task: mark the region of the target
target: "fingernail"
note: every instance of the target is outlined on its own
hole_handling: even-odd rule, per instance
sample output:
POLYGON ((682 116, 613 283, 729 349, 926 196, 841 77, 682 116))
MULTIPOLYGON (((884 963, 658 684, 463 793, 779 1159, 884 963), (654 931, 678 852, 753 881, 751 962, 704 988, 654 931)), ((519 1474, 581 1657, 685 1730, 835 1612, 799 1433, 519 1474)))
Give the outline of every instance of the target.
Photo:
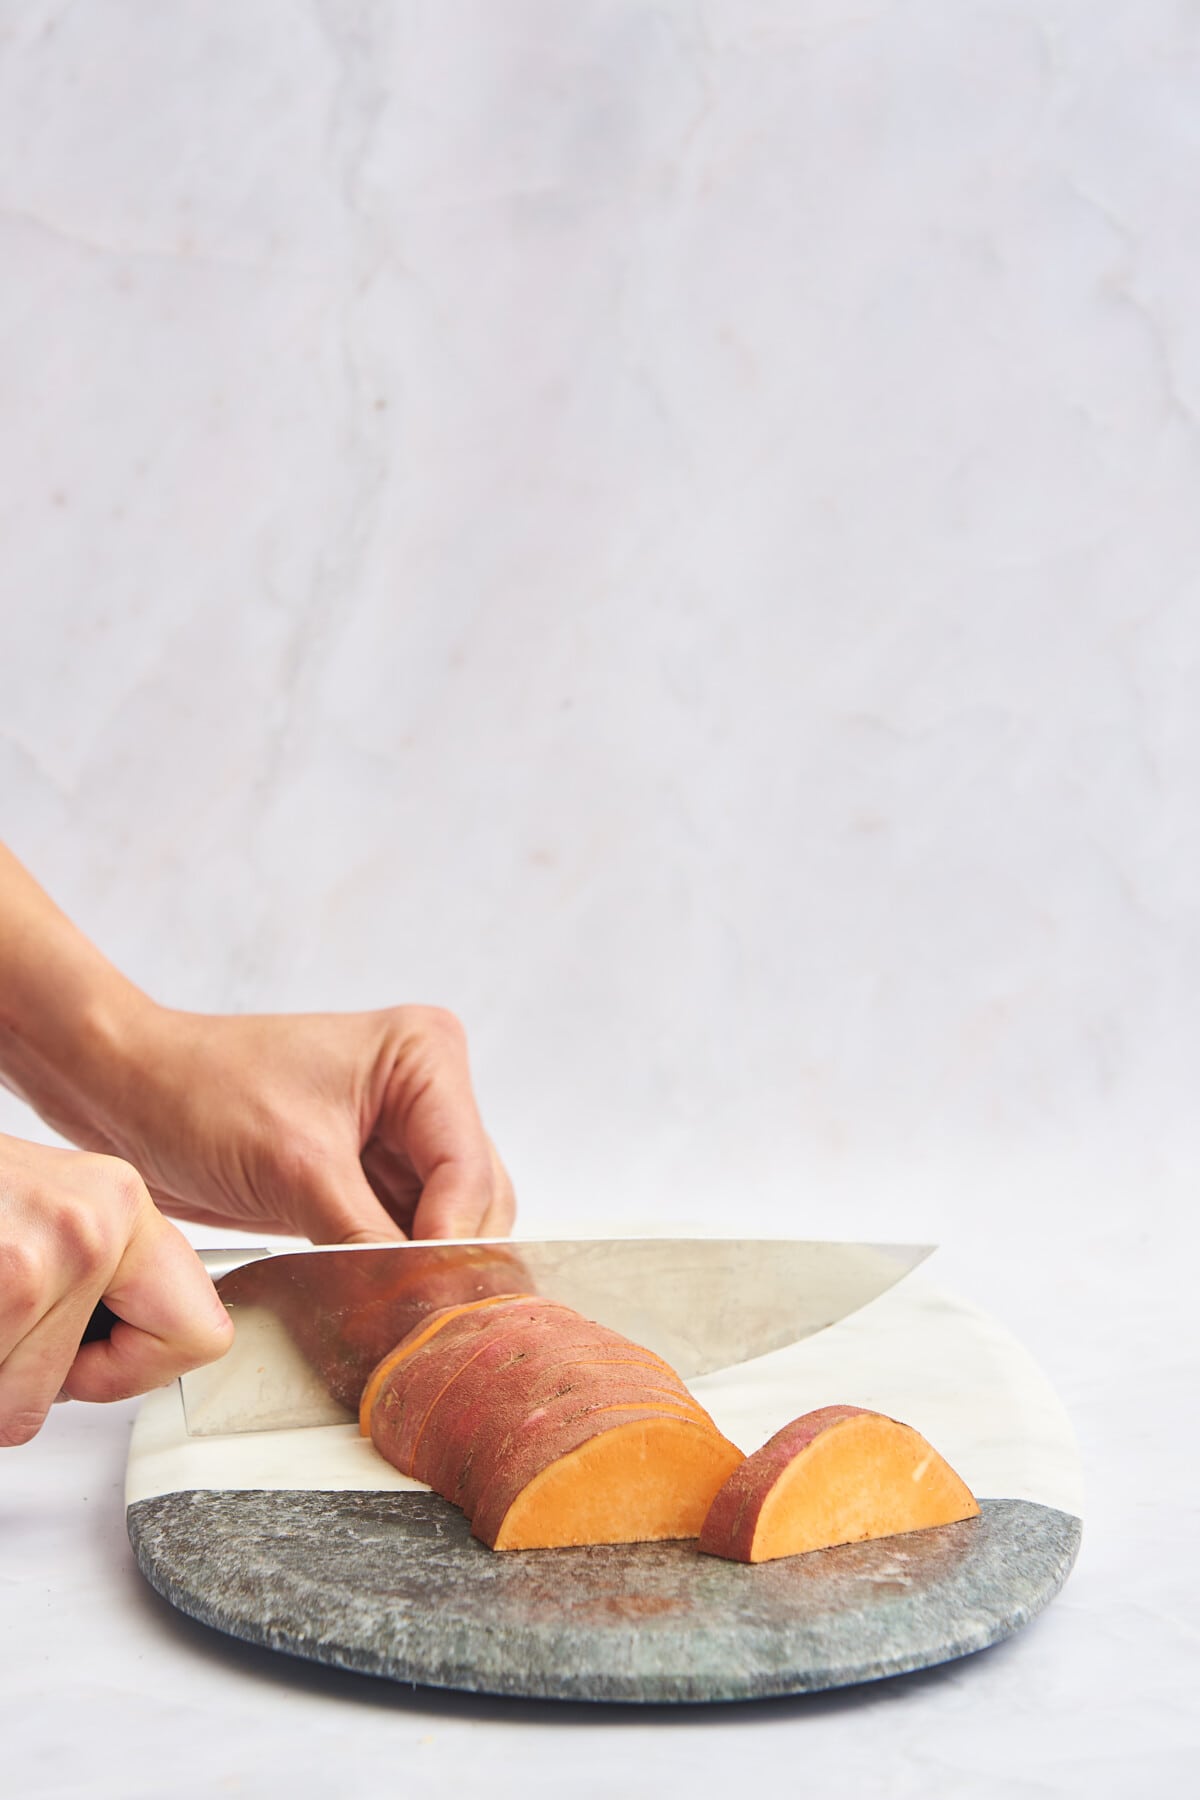
POLYGON ((70 1401, 71 1397, 65 1389, 59 1391, 54 1400, 54 1404, 70 1401))

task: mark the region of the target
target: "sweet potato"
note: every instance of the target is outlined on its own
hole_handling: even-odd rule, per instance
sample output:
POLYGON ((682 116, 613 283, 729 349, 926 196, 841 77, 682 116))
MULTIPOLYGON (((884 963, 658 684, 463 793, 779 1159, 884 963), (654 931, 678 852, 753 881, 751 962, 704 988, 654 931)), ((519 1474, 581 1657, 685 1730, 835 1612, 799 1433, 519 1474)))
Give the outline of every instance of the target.
POLYGON ((741 1452, 713 1429, 686 1418, 646 1413, 631 1417, 621 1409, 602 1430, 600 1417, 579 1421, 580 1442, 568 1450, 560 1438, 558 1455, 546 1462, 544 1451, 535 1459, 540 1465, 527 1481, 521 1464, 503 1469, 481 1498, 472 1521, 473 1533, 497 1551, 696 1537, 713 1495, 742 1460, 741 1452))
POLYGON ((619 1423, 617 1412, 630 1417, 663 1416, 715 1432, 712 1422, 701 1410, 674 1399, 648 1394, 634 1383, 605 1382, 575 1388, 540 1405, 527 1407, 520 1403, 493 1409, 489 1417, 474 1413, 463 1421, 462 1433, 453 1432, 434 1471, 436 1488, 474 1519, 486 1493, 499 1475, 515 1471, 528 1480, 547 1460, 548 1454, 564 1454, 583 1440, 578 1436, 609 1430, 619 1423))
POLYGON ((547 1326, 562 1322, 565 1309, 538 1300, 527 1300, 500 1304, 486 1319, 449 1317, 440 1333, 428 1328, 409 1359, 399 1352, 383 1362, 364 1393, 364 1411, 369 1421, 368 1429, 391 1461, 436 1486, 436 1480, 426 1467, 421 1448, 432 1420, 435 1429, 428 1435, 427 1452, 444 1440, 441 1420, 456 1422, 468 1413, 471 1401, 482 1391, 486 1411, 495 1405, 494 1372, 512 1361, 523 1360, 531 1371, 538 1367, 535 1349, 547 1326), (389 1376, 407 1360, 403 1381, 389 1381, 389 1376), (378 1411, 373 1401, 386 1382, 378 1411))
POLYGON ((477 1536, 499 1549, 695 1536, 716 1492, 741 1458, 663 1359, 549 1301, 521 1299, 463 1309, 420 1327, 377 1368, 364 1393, 364 1419, 381 1454, 464 1509, 477 1536))
MULTIPOLYGON (((565 1310, 526 1294, 492 1295, 466 1304, 442 1307, 418 1323, 373 1369, 363 1388, 359 1406, 360 1430, 363 1436, 371 1436, 371 1416, 376 1401, 389 1375, 403 1362, 420 1357, 422 1369, 429 1367, 439 1370, 453 1366, 455 1356, 464 1351, 468 1352, 478 1340, 479 1326, 473 1315, 485 1309, 502 1310, 505 1318, 522 1317, 530 1309, 565 1310), (436 1347, 436 1360, 430 1365, 427 1354, 435 1337, 440 1340, 436 1347)), ((403 1387, 389 1389, 389 1409, 401 1394, 407 1399, 409 1390, 407 1380, 403 1387)), ((417 1367, 415 1361, 408 1378, 415 1376, 417 1367)))
MULTIPOLYGON (((536 1321, 525 1329, 497 1324, 487 1344, 443 1391, 426 1418, 411 1472, 470 1512, 470 1497, 484 1469, 500 1451, 501 1438, 557 1398, 554 1389, 577 1396, 578 1380, 570 1383, 557 1369, 548 1381, 543 1373, 548 1355, 545 1341, 551 1336, 561 1343, 564 1333, 539 1329, 536 1321)), ((617 1371, 595 1370, 588 1385, 588 1396, 594 1401, 663 1399, 660 1371, 648 1364, 625 1368, 623 1381, 617 1371)), ((694 1404, 682 1390, 669 1396, 677 1405, 694 1404)))
POLYGON ((840 1544, 919 1530, 976 1516, 980 1509, 966 1485, 937 1452, 913 1428, 875 1412, 852 1406, 829 1406, 791 1421, 736 1468, 717 1494, 699 1534, 699 1548, 706 1553, 745 1562, 759 1562, 840 1544))
POLYGON ((512 1362, 525 1362, 543 1330, 554 1321, 573 1320, 576 1315, 556 1304, 528 1296, 498 1304, 486 1319, 449 1311, 401 1344, 371 1377, 364 1392, 363 1412, 369 1434, 383 1454, 398 1467, 437 1487, 437 1479, 417 1456, 418 1442, 427 1437, 426 1456, 435 1455, 445 1443, 446 1427, 468 1416, 476 1395, 482 1398, 485 1417, 494 1407, 498 1396, 494 1377, 512 1362), (431 1414, 441 1406, 432 1434, 427 1432, 431 1414))

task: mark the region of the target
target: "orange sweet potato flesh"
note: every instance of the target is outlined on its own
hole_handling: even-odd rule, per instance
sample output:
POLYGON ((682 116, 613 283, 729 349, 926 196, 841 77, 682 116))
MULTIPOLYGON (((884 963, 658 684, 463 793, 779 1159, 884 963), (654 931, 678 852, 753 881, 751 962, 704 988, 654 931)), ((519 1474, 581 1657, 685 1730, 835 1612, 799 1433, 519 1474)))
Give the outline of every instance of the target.
POLYGON ((580 1445, 554 1459, 509 1497, 517 1479, 512 1478, 485 1500, 473 1521, 473 1533, 497 1551, 696 1537, 713 1497, 742 1459, 741 1452, 717 1433, 689 1419, 647 1416, 628 1420, 586 1438, 580 1445))
POLYGON ((716 1496, 699 1535, 701 1551, 748 1563, 805 1553, 815 1549, 929 1528, 977 1516, 980 1508, 965 1483, 917 1431, 882 1414, 851 1406, 825 1407, 793 1421, 742 1462, 716 1496))
POLYGON ((462 1436, 456 1432, 444 1448, 433 1485, 476 1521, 500 1484, 508 1487, 510 1500, 551 1461, 577 1447, 586 1437, 608 1431, 630 1418, 663 1417, 689 1423, 715 1436, 716 1426, 698 1407, 659 1393, 650 1394, 636 1384, 616 1381, 579 1386, 527 1411, 511 1406, 481 1420, 478 1412, 465 1420, 462 1436))

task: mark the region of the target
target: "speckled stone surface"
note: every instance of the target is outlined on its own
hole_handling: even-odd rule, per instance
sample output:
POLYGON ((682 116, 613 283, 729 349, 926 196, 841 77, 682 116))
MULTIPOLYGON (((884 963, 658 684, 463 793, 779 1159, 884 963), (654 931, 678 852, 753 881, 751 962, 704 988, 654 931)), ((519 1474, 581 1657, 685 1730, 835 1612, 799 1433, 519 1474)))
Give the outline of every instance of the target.
POLYGON ((129 1507, 129 1534, 143 1574, 178 1608, 204 1623, 251 1642, 330 1665, 407 1682, 515 1697, 650 1703, 726 1701, 801 1693, 872 1680, 964 1656, 1012 1634, 1054 1598, 1075 1561, 1082 1529, 1077 1517, 1025 1501, 984 1500, 981 1518, 950 1526, 750 1567, 701 1556, 690 1542, 497 1554, 473 1540, 463 1515, 433 1494, 242 1492, 176 1492, 129 1507))

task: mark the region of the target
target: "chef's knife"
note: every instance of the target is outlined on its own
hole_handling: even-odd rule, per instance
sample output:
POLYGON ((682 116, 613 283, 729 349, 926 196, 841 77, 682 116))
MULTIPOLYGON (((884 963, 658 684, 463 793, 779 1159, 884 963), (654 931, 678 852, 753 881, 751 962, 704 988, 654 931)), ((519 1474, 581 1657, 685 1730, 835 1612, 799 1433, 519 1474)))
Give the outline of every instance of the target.
POLYGON ((181 1378, 187 1431, 202 1436, 342 1422, 349 1419, 371 1367, 424 1316, 439 1306, 504 1293, 533 1293, 565 1304, 663 1356, 685 1379, 739 1363, 811 1335, 874 1300, 926 1257, 932 1247, 791 1240, 646 1238, 627 1240, 480 1240, 345 1247, 273 1254, 250 1250, 222 1254, 226 1273, 216 1273, 217 1254, 204 1253, 236 1326, 234 1344, 222 1359, 181 1378))

